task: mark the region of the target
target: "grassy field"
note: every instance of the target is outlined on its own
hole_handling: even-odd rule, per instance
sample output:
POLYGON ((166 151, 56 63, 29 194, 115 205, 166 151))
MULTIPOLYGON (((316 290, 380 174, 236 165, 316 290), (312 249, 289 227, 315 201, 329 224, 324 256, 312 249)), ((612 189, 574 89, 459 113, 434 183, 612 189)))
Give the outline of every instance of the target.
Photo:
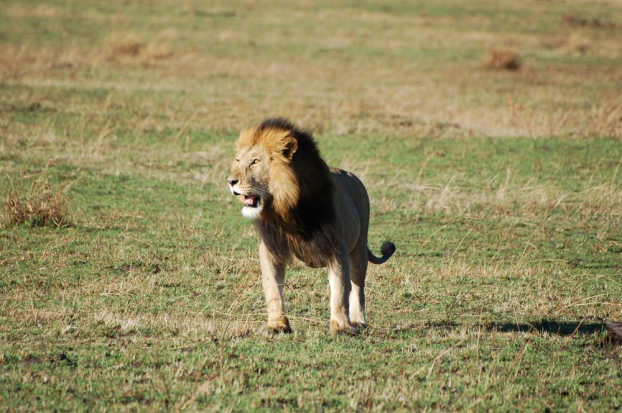
POLYGON ((622 320, 622 6, 617 1, 397 1, 71 1, 34 2, 5 0, 0 3, 0 187, 4 211, 0 231, 0 411, 9 411, 553 411, 616 411, 622 407, 622 358, 600 320, 622 320), (264 332, 266 317, 253 224, 243 218, 225 183, 239 130, 276 114, 313 130, 326 161, 354 172, 366 184, 372 200, 370 246, 377 254, 383 240, 392 240, 399 249, 387 264, 369 268, 366 330, 356 337, 331 336, 327 329, 329 289, 325 271, 295 266, 288 271, 285 296, 294 334, 271 336, 264 332), (520 58, 519 70, 487 69, 493 50, 520 58))

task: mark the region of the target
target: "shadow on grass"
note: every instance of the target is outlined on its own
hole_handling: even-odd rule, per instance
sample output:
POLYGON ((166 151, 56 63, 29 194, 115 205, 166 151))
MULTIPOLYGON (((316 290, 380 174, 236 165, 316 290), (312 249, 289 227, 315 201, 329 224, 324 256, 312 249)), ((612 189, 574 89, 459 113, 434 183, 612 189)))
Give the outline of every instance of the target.
POLYGON ((562 322, 553 320, 543 319, 536 322, 514 323, 493 323, 488 326, 488 330, 495 330, 499 332, 534 332, 547 333, 560 336, 581 335, 588 335, 605 331, 605 327, 603 323, 599 321, 582 322, 580 321, 566 321, 562 322))
MULTIPOLYGON (((604 323, 599 320, 595 319, 589 321, 585 320, 573 321, 559 321, 546 319, 542 319, 537 321, 513 323, 511 322, 491 322, 482 326, 487 330, 505 333, 535 333, 540 334, 547 333, 551 335, 562 336, 574 336, 591 335, 608 331, 604 323)), ((451 321, 428 321, 421 324, 409 324, 391 328, 391 334, 402 334, 406 335, 430 329, 449 331, 456 331, 462 324, 451 321)))

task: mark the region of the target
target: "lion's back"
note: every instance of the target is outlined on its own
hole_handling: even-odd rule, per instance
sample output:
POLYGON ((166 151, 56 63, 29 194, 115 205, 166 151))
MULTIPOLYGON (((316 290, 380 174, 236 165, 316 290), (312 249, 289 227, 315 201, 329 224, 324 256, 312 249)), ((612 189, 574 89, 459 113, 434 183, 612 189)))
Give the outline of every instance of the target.
POLYGON ((330 167, 330 172, 338 190, 349 193, 354 200, 358 202, 363 202, 369 205, 369 198, 365 186, 357 176, 350 172, 337 168, 330 167))
POLYGON ((330 172, 337 191, 336 196, 337 203, 336 207, 341 213, 346 229, 357 227, 366 234, 369 222, 370 206, 369 198, 365 187, 358 177, 352 173, 338 168, 331 168, 330 172))

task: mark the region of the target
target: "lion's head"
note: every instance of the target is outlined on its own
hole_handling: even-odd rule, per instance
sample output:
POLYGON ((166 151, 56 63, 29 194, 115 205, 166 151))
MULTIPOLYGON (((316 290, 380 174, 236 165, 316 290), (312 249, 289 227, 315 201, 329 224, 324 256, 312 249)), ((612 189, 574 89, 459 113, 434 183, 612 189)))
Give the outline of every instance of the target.
POLYGON ((256 127, 243 130, 236 144, 237 151, 228 180, 231 192, 243 201, 242 213, 246 217, 257 219, 273 214, 285 220, 301 201, 309 200, 331 187, 328 167, 320 157, 319 152, 310 134, 298 129, 286 119, 278 118, 266 120, 256 127))

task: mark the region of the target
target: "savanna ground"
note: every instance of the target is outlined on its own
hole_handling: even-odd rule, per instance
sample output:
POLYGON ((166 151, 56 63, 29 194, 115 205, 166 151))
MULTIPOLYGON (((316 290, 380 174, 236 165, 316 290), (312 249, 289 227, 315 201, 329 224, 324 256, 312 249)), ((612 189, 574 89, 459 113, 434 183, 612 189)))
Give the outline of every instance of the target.
POLYGON ((613 411, 622 406, 622 356, 603 327, 601 319, 622 320, 622 5, 616 1, 418 1, 416 5, 395 1, 87 1, 53 0, 46 2, 0 1, 0 166, 4 216, 0 232, 0 409, 4 411, 334 410, 613 411), (264 335, 265 311, 254 230, 227 189, 226 179, 238 130, 273 115, 285 116, 312 130, 327 161, 355 172, 367 185, 372 201, 370 244, 375 253, 386 238, 395 242, 399 250, 387 264, 369 268, 368 290, 368 329, 358 336, 331 336, 327 330, 329 290, 325 272, 296 266, 287 273, 286 298, 294 335, 264 335), (494 69, 493 50, 520 60, 519 70, 494 69))

